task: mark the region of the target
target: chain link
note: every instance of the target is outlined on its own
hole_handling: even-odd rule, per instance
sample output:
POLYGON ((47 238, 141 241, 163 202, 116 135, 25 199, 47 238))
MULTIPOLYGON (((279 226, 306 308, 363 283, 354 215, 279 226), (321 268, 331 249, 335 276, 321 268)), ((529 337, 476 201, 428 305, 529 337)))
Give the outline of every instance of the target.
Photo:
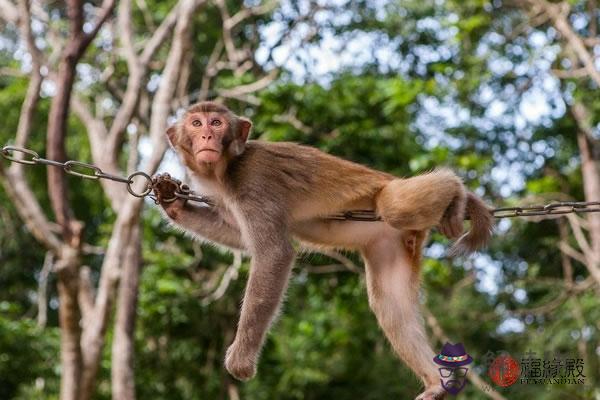
MULTIPOLYGON (((132 195, 139 198, 149 196, 156 202, 156 198, 150 195, 154 187, 155 180, 144 172, 140 171, 135 172, 126 177, 105 173, 98 167, 92 164, 71 160, 62 163, 57 161, 41 158, 38 153, 32 150, 13 146, 6 146, 1 149, 0 154, 7 160, 27 165, 46 165, 61 168, 68 174, 86 179, 95 180, 104 179, 126 184, 128 192, 132 195), (142 189, 137 191, 134 187, 138 181, 142 185, 142 189)), ((178 184, 175 193, 177 197, 187 200, 212 204, 209 199, 196 195, 185 185, 178 184)))
MULTIPOLYGON (((42 158, 33 150, 12 146, 6 146, 1 149, 0 154, 7 160, 27 165, 47 165, 61 168, 68 174, 91 180, 106 179, 126 184, 128 192, 138 198, 149 196, 158 204, 158 199, 150 194, 157 185, 158 180, 141 171, 135 172, 125 177, 105 173, 98 167, 88 163, 70 160, 63 163, 42 158), (142 191, 136 192, 134 187, 136 177, 141 177, 146 181, 142 191)), ((494 218, 535 217, 533 216, 561 215, 573 213, 581 213, 600 212, 600 201, 593 202, 555 202, 545 205, 540 205, 517 207, 504 207, 490 210, 494 218)), ((179 198, 186 200, 203 203, 211 206, 215 204, 209 198, 196 194, 185 184, 176 179, 162 175, 161 181, 167 181, 176 187, 173 192, 174 196, 170 198, 160 200, 165 203, 173 202, 179 198)), ((378 221, 382 219, 372 210, 354 210, 337 213, 325 218, 331 220, 378 221)))
POLYGON ((493 210, 492 213, 495 218, 533 217, 533 216, 556 215, 561 215, 573 213, 581 213, 600 212, 600 202, 556 202, 545 205, 541 205, 521 207, 512 207, 498 208, 493 210))

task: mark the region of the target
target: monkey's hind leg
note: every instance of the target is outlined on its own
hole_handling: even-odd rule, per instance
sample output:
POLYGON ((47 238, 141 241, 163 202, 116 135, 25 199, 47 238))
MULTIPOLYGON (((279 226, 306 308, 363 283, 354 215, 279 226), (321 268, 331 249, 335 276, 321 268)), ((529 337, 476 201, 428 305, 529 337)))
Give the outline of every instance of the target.
POLYGON ((444 234, 450 237, 458 237, 463 230, 464 210, 466 202, 466 191, 460 178, 449 169, 441 168, 429 173, 406 179, 393 179, 377 194, 376 201, 377 212, 385 222, 397 229, 410 230, 425 230, 441 224, 444 234))
POLYGON ((438 370, 433 360, 434 353, 429 344, 418 310, 419 273, 418 268, 422 242, 425 236, 424 232, 400 232, 389 228, 378 240, 368 245, 362 252, 366 267, 366 275, 369 303, 380 325, 395 351, 423 382, 426 390, 416 398, 419 400, 430 400, 443 399, 446 393, 441 386, 438 370))

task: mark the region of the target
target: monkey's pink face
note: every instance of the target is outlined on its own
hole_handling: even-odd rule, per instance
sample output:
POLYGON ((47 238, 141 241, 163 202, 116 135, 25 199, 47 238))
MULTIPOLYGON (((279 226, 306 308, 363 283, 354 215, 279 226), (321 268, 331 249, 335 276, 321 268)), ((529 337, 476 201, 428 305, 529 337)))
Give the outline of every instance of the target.
POLYGON ((221 158, 224 148, 224 141, 231 129, 230 122, 223 114, 213 112, 205 113, 199 112, 186 115, 184 122, 184 134, 189 141, 190 146, 189 150, 198 162, 211 163, 217 162, 221 158))

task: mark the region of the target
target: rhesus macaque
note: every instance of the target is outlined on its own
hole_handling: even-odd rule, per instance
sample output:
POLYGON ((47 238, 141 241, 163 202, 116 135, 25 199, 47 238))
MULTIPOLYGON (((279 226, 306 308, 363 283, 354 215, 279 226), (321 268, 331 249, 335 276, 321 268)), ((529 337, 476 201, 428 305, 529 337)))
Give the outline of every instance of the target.
MULTIPOLYGON (((223 105, 211 102, 203 102, 191 106, 180 121, 167 131, 169 141, 187 168, 193 190, 212 198, 215 206, 207 207, 180 200, 161 204, 169 218, 183 229, 209 241, 247 251, 252 257, 250 273, 245 292, 236 337, 226 353, 225 367, 236 379, 247 380, 255 376, 257 360, 268 329, 279 309, 288 281, 294 258, 292 238, 308 245, 358 250, 364 258, 369 303, 394 350, 424 382, 425 390, 417 399, 436 399, 444 396, 432 351, 418 313, 419 268, 422 246, 430 228, 437 227, 445 235, 456 240, 452 253, 466 253, 485 245, 491 236, 492 216, 483 201, 467 191, 459 178, 448 169, 440 169, 413 178, 403 179, 332 156, 313 148, 292 143, 272 143, 248 140, 252 124, 248 119, 236 115, 223 105), (322 217, 342 211, 355 209, 374 209, 383 221, 371 222, 329 220, 322 217), (466 214, 471 218, 471 230, 463 235, 463 224, 466 214)), ((159 175, 155 191, 159 199, 172 197, 172 188, 159 175)))

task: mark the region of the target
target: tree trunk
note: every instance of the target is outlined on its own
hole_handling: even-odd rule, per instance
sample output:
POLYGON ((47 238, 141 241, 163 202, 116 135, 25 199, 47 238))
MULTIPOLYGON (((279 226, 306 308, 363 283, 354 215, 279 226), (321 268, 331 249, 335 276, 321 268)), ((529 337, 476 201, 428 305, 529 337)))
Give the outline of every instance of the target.
MULTIPOLYGON (((585 199, 587 202, 600 201, 600 172, 598 168, 598 161, 593 154, 591 140, 591 134, 592 130, 588 120, 588 114, 584 105, 580 103, 575 103, 571 110, 579 128, 577 135, 577 139, 581 160, 581 167, 583 182, 585 199)), ((592 257, 591 264, 587 267, 600 285, 600 213, 588 213, 587 217, 589 224, 590 243, 592 250, 592 257)))
POLYGON ((60 400, 78 400, 82 368, 82 360, 80 342, 81 335, 80 320, 80 314, 77 301, 78 287, 78 272, 75 253, 71 252, 70 257, 66 257, 59 260, 56 264, 58 279, 59 309, 59 323, 61 331, 61 364, 62 370, 60 394, 60 400))
POLYGON ((135 400, 135 380, 133 367, 135 343, 134 332, 135 328, 141 260, 141 229, 138 223, 133 227, 128 246, 125 252, 125 257, 120 275, 120 282, 118 292, 116 319, 112 350, 112 398, 122 400, 135 400))

